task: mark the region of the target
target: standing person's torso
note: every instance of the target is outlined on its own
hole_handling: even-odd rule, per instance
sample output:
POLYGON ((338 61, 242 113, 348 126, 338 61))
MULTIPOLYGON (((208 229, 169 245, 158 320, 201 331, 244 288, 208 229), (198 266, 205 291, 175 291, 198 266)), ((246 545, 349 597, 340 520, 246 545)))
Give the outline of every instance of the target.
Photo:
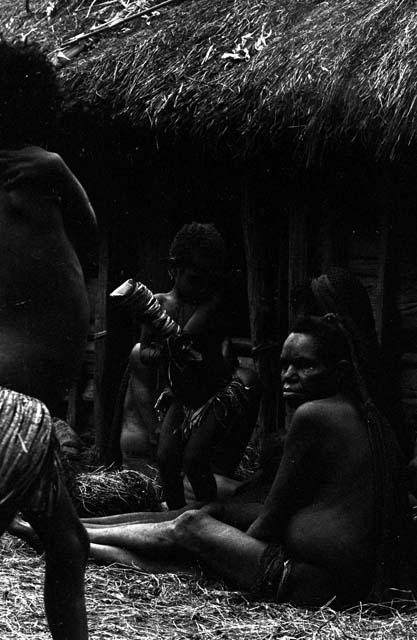
POLYGON ((7 193, 0 189, 0 384, 41 398, 48 393, 46 385, 62 384, 73 376, 79 365, 88 329, 88 302, 82 270, 77 256, 66 234, 59 200, 41 196, 33 189, 26 188, 7 193))

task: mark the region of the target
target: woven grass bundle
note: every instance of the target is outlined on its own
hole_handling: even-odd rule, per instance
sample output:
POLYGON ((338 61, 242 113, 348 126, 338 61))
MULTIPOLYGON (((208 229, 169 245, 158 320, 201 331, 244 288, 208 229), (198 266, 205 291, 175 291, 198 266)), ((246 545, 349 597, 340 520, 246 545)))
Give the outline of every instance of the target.
POLYGON ((72 480, 69 489, 78 513, 81 517, 110 515, 140 511, 160 511, 159 488, 151 478, 139 472, 131 470, 117 470, 99 469, 93 472, 77 474, 72 480))

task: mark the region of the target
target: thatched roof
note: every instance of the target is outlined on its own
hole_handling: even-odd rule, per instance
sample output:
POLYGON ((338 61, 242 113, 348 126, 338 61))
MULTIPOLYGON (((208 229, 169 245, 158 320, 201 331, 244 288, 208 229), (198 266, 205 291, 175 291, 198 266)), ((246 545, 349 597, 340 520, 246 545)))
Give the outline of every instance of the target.
MULTIPOLYGON (((142 19, 127 24, 122 30, 105 32, 90 49, 81 52, 61 71, 72 102, 112 117, 124 116, 134 128, 151 128, 159 134, 189 134, 208 143, 232 146, 237 154, 249 154, 279 146, 282 135, 294 137, 303 158, 315 157, 325 143, 332 145, 340 141, 362 140, 382 157, 395 157, 414 141, 417 131, 417 25, 414 2, 393 0, 339 0, 335 2, 308 0, 184 0, 177 6, 169 6, 147 22, 142 19)), ((21 33, 40 38, 51 51, 56 50, 63 39, 87 29, 100 15, 97 10, 127 11, 119 1, 65 2, 73 9, 64 9, 48 20, 44 17, 46 2, 31 1, 36 11, 32 17, 25 16, 24 5, 16 9, 16 0, 3 0, 2 21, 4 35, 21 33)), ((123 3, 129 8, 147 5, 143 1, 123 3)))

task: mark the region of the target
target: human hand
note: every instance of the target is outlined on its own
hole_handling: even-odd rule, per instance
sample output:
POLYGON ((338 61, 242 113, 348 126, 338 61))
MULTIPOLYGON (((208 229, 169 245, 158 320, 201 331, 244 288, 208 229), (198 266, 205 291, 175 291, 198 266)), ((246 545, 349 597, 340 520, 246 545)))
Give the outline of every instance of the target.
POLYGON ((155 410, 161 413, 165 414, 174 399, 174 395, 171 389, 167 386, 159 396, 154 406, 155 410))
POLYGON ((0 188, 10 191, 25 185, 35 185, 49 195, 56 196, 61 196, 64 187, 66 173, 70 171, 61 157, 56 153, 47 151, 41 147, 29 146, 21 149, 11 150, 0 150, 0 188))
POLYGON ((174 362, 180 367, 195 362, 201 362, 203 358, 201 352, 196 349, 194 345, 192 336, 183 333, 178 336, 170 336, 167 341, 170 360, 174 362))

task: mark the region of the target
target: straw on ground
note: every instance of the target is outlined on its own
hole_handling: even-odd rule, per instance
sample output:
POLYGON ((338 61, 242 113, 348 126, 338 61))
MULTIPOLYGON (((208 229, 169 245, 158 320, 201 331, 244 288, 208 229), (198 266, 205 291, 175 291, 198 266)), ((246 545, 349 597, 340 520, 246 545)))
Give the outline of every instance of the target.
MULTIPOLYGON (((312 611, 266 602, 253 601, 247 595, 225 589, 221 583, 202 576, 198 579, 174 574, 154 575, 119 566, 101 567, 90 563, 86 574, 86 591, 91 640, 115 639, 173 640, 186 638, 192 640, 292 640, 310 638, 316 640, 362 639, 383 640, 409 639, 417 637, 417 610, 413 609, 403 613, 390 610, 385 617, 372 615, 364 609, 341 613, 328 608, 312 611)), ((42 589, 43 575, 43 557, 39 556, 23 543, 6 534, 0 542, 0 637, 12 640, 46 640, 49 636, 44 615, 42 589)))

